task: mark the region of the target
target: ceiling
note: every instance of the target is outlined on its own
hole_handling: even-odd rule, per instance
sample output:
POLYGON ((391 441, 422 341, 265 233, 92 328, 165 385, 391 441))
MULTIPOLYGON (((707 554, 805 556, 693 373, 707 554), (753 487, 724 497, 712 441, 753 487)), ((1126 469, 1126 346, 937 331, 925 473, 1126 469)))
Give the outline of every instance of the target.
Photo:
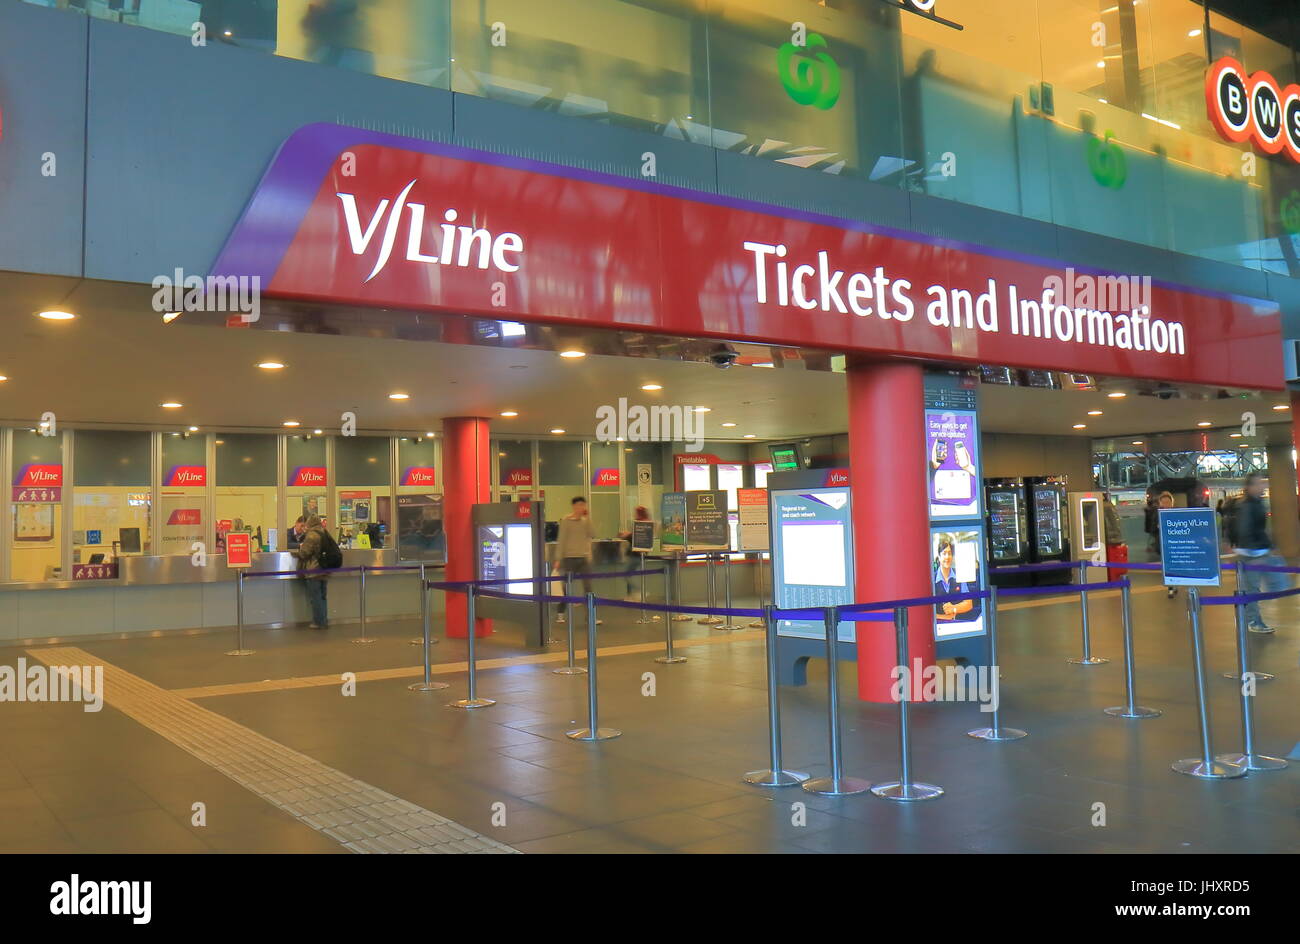
MULTIPOLYGON (((269 316, 252 330, 189 324, 187 314, 167 326, 150 307, 147 287, 0 274, 0 316, 7 326, 0 364, 0 425, 34 425, 43 412, 52 411, 64 427, 99 426, 170 430, 183 428, 277 430, 293 419, 304 429, 338 429, 343 411, 355 412, 360 432, 437 433, 443 416, 486 415, 501 434, 546 435, 557 427, 574 436, 593 437, 598 406, 619 404, 706 406, 704 437, 710 439, 773 439, 842 433, 847 427, 845 377, 829 370, 826 352, 773 351, 776 368, 737 366, 724 370, 685 357, 682 343, 628 336, 629 347, 644 356, 591 355, 570 361, 549 350, 371 337, 289 331, 285 322, 269 316), (79 315, 71 322, 45 322, 33 313, 60 304, 79 315), (283 362, 286 368, 271 372, 255 366, 266 359, 283 362), (659 383, 662 391, 642 392, 643 383, 659 383), (502 410, 518 410, 516 419, 499 418, 502 410), (389 400, 393 392, 407 392, 409 400, 389 400), (163 409, 166 401, 181 402, 181 409, 163 409)), ((1200 421, 1225 431, 1240 427, 1243 409, 1255 410, 1261 424, 1286 419, 1270 407, 1287 401, 1285 393, 1251 394, 1206 388, 1164 388, 1172 400, 1151 395, 1157 384, 1116 379, 1099 381, 1100 390, 982 386, 982 419, 986 431, 1030 434, 1144 438, 1160 432, 1197 429, 1200 421), (1110 399, 1107 392, 1128 392, 1124 399, 1110 399)), ((589 335, 589 350, 617 350, 609 336, 589 335)), ((352 311, 353 330, 366 331, 366 312, 352 311)), ((375 312, 373 318, 401 322, 403 313, 375 312)), ((568 334, 558 342, 582 344, 583 338, 568 334)), ((543 328, 529 338, 550 344, 543 328)))

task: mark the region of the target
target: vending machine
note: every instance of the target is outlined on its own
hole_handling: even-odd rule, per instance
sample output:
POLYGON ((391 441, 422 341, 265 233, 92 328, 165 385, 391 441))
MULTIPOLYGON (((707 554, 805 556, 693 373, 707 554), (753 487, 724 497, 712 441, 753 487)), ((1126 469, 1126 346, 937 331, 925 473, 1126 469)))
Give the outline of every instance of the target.
POLYGON ((1069 566, 1071 548, 1067 529, 1068 511, 1067 495, 1068 481, 1066 476, 1027 477, 1025 484, 1028 520, 1030 558, 1032 563, 1062 562, 1062 571, 1048 570, 1036 572, 1033 576, 1037 585, 1070 583, 1073 572, 1069 566))
POLYGON ((1025 496, 1024 481, 1019 478, 984 479, 986 517, 988 541, 988 565, 990 569, 990 582, 997 586, 1024 586, 1030 583, 1027 574, 996 574, 996 568, 1031 563, 1025 496))
POLYGON ((1070 533, 1074 536, 1073 556, 1075 560, 1085 560, 1105 562, 1106 556, 1104 525, 1103 492, 1097 491, 1068 493, 1070 533))

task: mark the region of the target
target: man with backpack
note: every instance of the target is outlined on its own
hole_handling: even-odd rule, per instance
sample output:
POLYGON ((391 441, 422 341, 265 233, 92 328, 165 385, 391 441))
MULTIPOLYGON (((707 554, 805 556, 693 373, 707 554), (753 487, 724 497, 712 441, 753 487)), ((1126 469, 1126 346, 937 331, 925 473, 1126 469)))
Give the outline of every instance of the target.
POLYGON ((328 624, 327 589, 328 571, 342 566, 342 553, 337 543, 324 527, 321 518, 315 514, 307 518, 298 548, 293 551, 298 560, 297 568, 300 573, 307 595, 312 614, 311 629, 326 629, 328 624))

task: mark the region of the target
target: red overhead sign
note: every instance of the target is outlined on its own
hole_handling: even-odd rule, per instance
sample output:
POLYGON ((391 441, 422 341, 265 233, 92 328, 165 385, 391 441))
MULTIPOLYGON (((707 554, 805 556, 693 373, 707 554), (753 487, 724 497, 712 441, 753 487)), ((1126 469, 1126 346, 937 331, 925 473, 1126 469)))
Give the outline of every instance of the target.
POLYGON ((299 129, 281 149, 214 268, 217 275, 259 276, 268 295, 362 306, 475 313, 496 319, 550 322, 926 359, 1272 389, 1283 388, 1280 317, 1275 303, 1144 280, 1141 273, 1066 272, 1066 263, 712 194, 346 127, 320 124, 299 129), (1096 292, 1075 293, 1079 273, 1097 282, 1096 292), (1116 303, 1118 284, 1128 292, 1116 303))

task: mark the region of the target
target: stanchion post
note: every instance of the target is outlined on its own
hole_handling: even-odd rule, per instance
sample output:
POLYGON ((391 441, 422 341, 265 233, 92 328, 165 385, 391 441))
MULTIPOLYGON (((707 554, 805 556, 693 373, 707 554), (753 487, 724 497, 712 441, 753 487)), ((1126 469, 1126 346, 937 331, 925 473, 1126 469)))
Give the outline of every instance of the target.
POLYGON ((1211 743, 1211 725, 1209 707, 1207 702, 1203 639, 1201 625, 1201 607, 1198 588, 1190 587, 1188 595, 1189 620, 1194 661, 1194 671, 1203 757, 1178 760, 1170 766, 1174 771, 1202 779, 1228 779, 1244 776, 1248 770, 1243 766, 1228 763, 1215 759, 1211 743))
POLYGON ((1132 613, 1131 584, 1126 578, 1121 590, 1121 606, 1126 692, 1126 704, 1122 706, 1109 707, 1103 710, 1108 715, 1130 719, 1145 719, 1158 717, 1163 713, 1159 710, 1136 705, 1135 670, 1132 613))
POLYGON ((1088 578, 1087 561, 1079 560, 1079 573, 1082 644, 1083 650, 1081 658, 1076 659, 1072 658, 1067 660, 1071 664, 1089 665, 1106 664, 1111 660, 1093 656, 1091 651, 1088 588, 1088 578))
POLYGON ((252 655, 254 650, 244 648, 244 570, 241 568, 236 571, 237 599, 236 604, 237 614, 237 644, 235 649, 226 652, 225 655, 238 657, 252 655))
POLYGON ((742 778, 744 782, 757 786, 774 787, 794 786, 809 780, 809 775, 803 772, 786 770, 782 765, 781 729, 778 682, 778 647, 777 621, 774 615, 774 607, 765 605, 763 609, 765 626, 768 711, 770 738, 770 765, 768 769, 748 772, 742 778))
MULTIPOLYGON (((426 608, 428 604, 428 593, 429 589, 427 580, 426 569, 426 563, 420 562, 418 571, 422 592, 424 596, 422 600, 422 615, 426 612, 426 608)), ((408 644, 414 646, 438 644, 439 640, 436 638, 428 638, 426 633, 426 636, 412 638, 408 640, 408 644)))
MULTIPOLYGON (((725 578, 724 582, 725 592, 725 609, 732 610, 731 557, 730 553, 724 553, 722 557, 723 566, 725 578)), ((745 628, 732 622, 732 614, 728 613, 718 628, 722 630, 735 631, 745 628)))
MULTIPOLYGON (((678 605, 682 605, 683 597, 681 586, 681 565, 684 555, 672 554, 672 577, 674 585, 674 600, 678 605)), ((692 618, 689 614, 681 613, 676 613, 671 616, 671 621, 678 622, 690 622, 692 618)))
MULTIPOLYGON (((767 605, 763 579, 763 551, 758 551, 755 560, 754 579, 755 591, 757 596, 760 609, 765 609, 767 605)), ((746 625, 750 628, 764 628, 766 624, 765 619, 761 618, 753 620, 746 625)))
MULTIPOLYGON (((1245 561, 1239 557, 1235 563, 1236 593, 1240 595, 1246 592, 1244 580, 1245 574, 1245 561)), ((1256 682, 1272 680, 1275 676, 1271 673, 1259 672, 1252 673, 1256 682)), ((1238 680, 1242 677, 1238 673, 1226 672, 1222 676, 1229 679, 1238 680)))
POLYGON ((899 694, 899 726, 901 769, 901 777, 898 781, 879 784, 872 788, 872 793, 878 797, 898 801, 917 801, 937 798, 944 793, 942 788, 932 784, 913 782, 911 778, 910 743, 910 732, 908 707, 912 696, 913 680, 910 670, 908 632, 908 611, 904 606, 894 609, 894 622, 898 665, 905 669, 903 677, 907 682, 906 689, 899 694))
POLYGON ((573 740, 592 741, 599 741, 620 737, 622 732, 616 729, 600 727, 598 722, 597 647, 597 616, 594 593, 588 592, 586 596, 587 631, 588 716, 588 726, 566 732, 566 736, 573 740))
POLYGON ((422 562, 419 569, 421 593, 421 614, 423 638, 423 665, 424 673, 423 682, 409 685, 407 689, 418 692, 429 692, 450 688, 449 683, 433 682, 431 676, 430 647, 433 641, 431 637, 431 626, 429 598, 429 588, 426 581, 426 571, 425 566, 422 562))
POLYGON ((1290 766, 1285 759, 1256 752, 1254 743, 1253 686, 1246 681, 1252 676, 1249 668, 1248 633, 1244 604, 1234 604, 1239 677, 1241 681, 1240 690, 1241 718, 1243 737, 1243 751, 1216 755, 1216 761, 1254 771, 1280 770, 1290 766))
POLYGON ((646 552, 639 552, 640 562, 640 601, 641 605, 639 617, 634 623, 643 625, 661 620, 657 614, 652 617, 648 616, 645 608, 646 598, 646 552))
POLYGON ((466 709, 475 709, 490 706, 496 703, 494 699, 478 698, 476 672, 476 595, 477 587, 471 584, 466 589, 468 664, 468 698, 449 703, 449 707, 456 707, 466 709))
MULTIPOLYGON (((705 555, 706 567, 706 581, 707 605, 710 610, 716 609, 716 585, 715 554, 709 553, 705 555)), ((702 616, 696 622, 700 624, 716 626, 724 622, 722 618, 710 613, 702 616)))
MULTIPOLYGON (((674 646, 672 624, 679 617, 670 613, 664 620, 666 650, 664 655, 656 658, 655 662, 665 664, 675 664, 687 662, 686 657, 674 654, 674 646)), ((670 606, 678 601, 674 599, 670 600, 669 594, 670 582, 668 576, 668 563, 666 560, 664 573, 665 577, 664 583, 665 603, 670 606)), ((679 589, 679 584, 673 586, 674 595, 679 589)), ((690 618, 683 615, 686 620, 690 618)))
POLYGON ((990 741, 1004 741, 1020 739, 1028 736, 1027 732, 1019 729, 1001 726, 1000 717, 1001 677, 997 645, 997 600, 998 588, 990 584, 986 604, 985 623, 988 635, 988 653, 989 671, 994 673, 998 681, 994 687, 997 697, 992 711, 991 726, 971 730, 967 732, 967 736, 990 741))
POLYGON ((352 643, 361 644, 373 643, 375 639, 367 636, 366 591, 366 574, 367 568, 362 564, 359 568, 359 635, 351 640, 352 643))
MULTIPOLYGON (((573 620, 576 609, 570 602, 561 605, 568 607, 568 614, 565 621, 567 633, 567 664, 554 670, 552 674, 571 675, 585 674, 587 670, 575 664, 575 649, 573 627, 573 620)), ((572 598, 573 578, 572 573, 565 573, 563 594, 567 598, 572 598)))
POLYGON ((827 607, 824 612, 828 681, 827 685, 829 746, 831 773, 829 777, 807 780, 801 784, 803 790, 822 796, 842 796, 860 794, 870 789, 870 783, 863 779, 844 776, 842 771, 840 726, 838 692, 838 634, 839 612, 837 607, 827 607))

